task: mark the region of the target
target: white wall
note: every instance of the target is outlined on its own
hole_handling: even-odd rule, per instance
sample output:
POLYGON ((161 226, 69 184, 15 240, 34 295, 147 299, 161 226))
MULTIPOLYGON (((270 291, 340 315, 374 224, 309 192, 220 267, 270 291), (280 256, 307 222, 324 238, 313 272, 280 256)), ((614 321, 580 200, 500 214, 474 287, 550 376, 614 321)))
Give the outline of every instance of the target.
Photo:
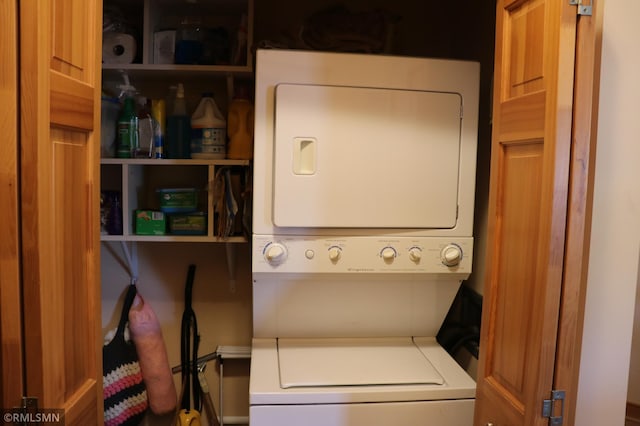
POLYGON ((638 286, 636 290, 635 310, 633 330, 633 334, 631 354, 631 359, 629 375, 628 402, 632 403, 636 405, 640 405, 640 268, 638 268, 638 286))
MULTIPOLYGON (((138 291, 152 307, 161 326, 171 368, 180 364, 180 347, 181 319, 184 308, 184 291, 188 265, 192 263, 197 266, 193 288, 193 308, 196 314, 200 339, 199 357, 214 352, 219 345, 250 346, 252 330, 251 319, 251 292, 250 243, 231 243, 236 252, 235 291, 230 288, 230 275, 227 265, 225 243, 167 243, 137 243, 137 262, 139 270, 138 291)), ((102 317, 103 335, 116 328, 129 278, 125 257, 119 243, 102 243, 101 263, 102 277, 102 317)), ((224 416, 248 416, 248 389, 249 363, 245 360, 225 361, 224 398, 224 416)), ((220 415, 218 395, 219 375, 216 361, 207 363, 206 376, 217 412, 220 415)), ((148 415, 145 425, 160 426, 173 426, 172 416, 156 417, 148 415)), ((180 374, 175 374, 174 379, 177 391, 181 391, 180 374)))
MULTIPOLYGON (((640 50, 637 45, 640 40, 640 26, 637 21, 640 11, 640 0, 617 0, 604 3, 604 18, 600 96, 592 230, 583 341, 575 425, 623 425, 627 390, 636 288, 638 283, 640 227, 640 124, 638 101, 640 94, 640 50)), ((637 343, 632 369, 635 375, 631 380, 635 395, 629 396, 638 403, 638 361, 637 343)))

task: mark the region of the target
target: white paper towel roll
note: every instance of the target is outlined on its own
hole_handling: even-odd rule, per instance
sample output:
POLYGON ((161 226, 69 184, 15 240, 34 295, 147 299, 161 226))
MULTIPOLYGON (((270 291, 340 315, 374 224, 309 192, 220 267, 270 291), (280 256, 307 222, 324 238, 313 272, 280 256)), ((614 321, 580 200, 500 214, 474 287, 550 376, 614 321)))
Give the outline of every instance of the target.
POLYGON ((103 33, 103 47, 102 51, 103 55, 103 63, 112 64, 125 64, 132 63, 136 54, 136 41, 134 37, 128 34, 112 32, 103 33))

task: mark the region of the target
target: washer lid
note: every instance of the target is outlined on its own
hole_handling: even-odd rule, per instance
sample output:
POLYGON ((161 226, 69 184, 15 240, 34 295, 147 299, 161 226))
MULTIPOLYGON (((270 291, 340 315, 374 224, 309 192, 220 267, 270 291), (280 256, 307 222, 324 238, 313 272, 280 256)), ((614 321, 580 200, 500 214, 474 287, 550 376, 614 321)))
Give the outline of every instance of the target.
POLYGON ((280 383, 282 388, 335 386, 392 385, 410 385, 421 384, 440 385, 444 384, 444 379, 415 344, 410 336, 405 338, 373 339, 278 339, 278 358, 280 370, 280 383))

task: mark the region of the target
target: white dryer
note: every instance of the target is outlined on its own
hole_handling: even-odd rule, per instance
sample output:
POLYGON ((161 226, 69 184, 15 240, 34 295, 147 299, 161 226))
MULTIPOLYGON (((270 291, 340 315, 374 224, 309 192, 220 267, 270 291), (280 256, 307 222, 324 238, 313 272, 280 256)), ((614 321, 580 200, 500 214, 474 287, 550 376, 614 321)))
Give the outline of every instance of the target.
POLYGON ((253 333, 250 390, 250 424, 254 426, 459 425, 472 424, 475 383, 434 339, 461 283, 471 273, 479 66, 472 62, 371 55, 273 50, 260 50, 257 55, 253 219, 253 333))

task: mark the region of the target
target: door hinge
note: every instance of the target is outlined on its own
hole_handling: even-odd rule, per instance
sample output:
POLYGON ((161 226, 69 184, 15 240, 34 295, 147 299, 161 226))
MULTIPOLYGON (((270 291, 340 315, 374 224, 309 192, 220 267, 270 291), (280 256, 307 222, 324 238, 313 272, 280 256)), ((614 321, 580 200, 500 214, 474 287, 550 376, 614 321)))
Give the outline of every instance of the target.
POLYGON ((24 410, 37 410, 38 408, 38 398, 36 397, 29 397, 23 396, 22 399, 22 404, 20 408, 24 410))
POLYGON ((581 16, 592 16, 592 4, 593 0, 590 0, 589 4, 584 4, 586 0, 569 0, 569 4, 572 5, 576 5, 577 7, 577 14, 581 16))
POLYGON ((551 399, 547 399, 543 400, 542 416, 549 419, 549 426, 563 426, 563 416, 565 396, 565 390, 553 390, 551 393, 551 399), (560 401, 559 406, 559 411, 556 407, 555 401, 560 401))
POLYGON ((5 414, 4 417, 5 420, 10 419, 12 421, 4 423, 8 424, 10 423, 19 426, 26 426, 31 423, 26 419, 29 419, 31 414, 38 412, 38 397, 30 397, 22 396, 20 401, 19 406, 14 407, 10 412, 5 414))

